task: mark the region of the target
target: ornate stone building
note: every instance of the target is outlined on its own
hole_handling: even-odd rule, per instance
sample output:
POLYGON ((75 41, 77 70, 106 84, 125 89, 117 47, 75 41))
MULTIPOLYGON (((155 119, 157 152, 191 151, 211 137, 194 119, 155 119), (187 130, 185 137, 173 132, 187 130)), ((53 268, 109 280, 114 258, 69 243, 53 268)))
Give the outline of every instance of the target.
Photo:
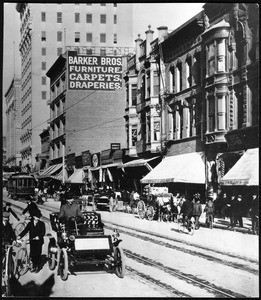
MULTIPOLYGON (((228 186, 235 187, 232 183, 227 185, 222 179, 248 149, 258 150, 258 116, 259 108, 258 104, 259 84, 259 14, 258 5, 254 3, 206 3, 201 12, 169 34, 166 27, 160 27, 158 39, 152 41, 147 30, 146 41, 140 42, 140 52, 146 46, 151 50, 143 53, 145 58, 143 64, 140 57, 137 69, 137 106, 138 134, 136 146, 137 154, 141 157, 148 149, 148 141, 152 151, 152 143, 159 142, 158 152, 162 155, 163 161, 143 179, 142 183, 156 183, 167 184, 171 192, 183 192, 188 195, 192 195, 196 191, 206 195, 211 194, 215 196, 228 186), (159 129, 159 141, 155 139, 157 126, 159 129), (167 160, 172 167, 162 167, 167 160), (158 82, 158 92, 153 89, 158 82), (196 169, 195 176, 188 176, 196 169), (145 97, 141 96, 143 85, 145 97), (200 155, 202 163, 197 159, 200 155)), ((236 189, 230 189, 231 194, 237 192, 246 193, 246 185, 251 186, 248 179, 244 180, 248 184, 238 184, 235 178, 236 189)), ((258 161, 251 161, 252 164, 258 165, 258 161)), ((240 172, 244 173, 244 167, 240 172)))

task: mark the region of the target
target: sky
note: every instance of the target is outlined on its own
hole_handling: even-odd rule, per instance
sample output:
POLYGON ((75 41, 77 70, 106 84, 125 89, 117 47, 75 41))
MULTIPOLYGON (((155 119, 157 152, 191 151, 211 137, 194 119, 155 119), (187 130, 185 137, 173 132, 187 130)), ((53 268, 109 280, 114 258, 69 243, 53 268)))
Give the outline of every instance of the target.
MULTIPOLYGON (((184 23, 202 10, 204 3, 195 3, 191 2, 189 3, 133 3, 133 42, 140 33, 142 39, 145 39, 145 32, 148 28, 148 25, 151 25, 151 28, 154 32, 154 37, 157 38, 157 27, 162 26, 167 26, 170 32, 184 23)), ((6 3, 4 5, 4 24, 3 37, 4 41, 3 54, 3 92, 2 96, 3 106, 3 135, 5 136, 6 127, 5 122, 5 106, 4 95, 10 85, 13 77, 21 74, 19 47, 20 35, 20 24, 19 15, 15 9, 16 3, 6 3)))

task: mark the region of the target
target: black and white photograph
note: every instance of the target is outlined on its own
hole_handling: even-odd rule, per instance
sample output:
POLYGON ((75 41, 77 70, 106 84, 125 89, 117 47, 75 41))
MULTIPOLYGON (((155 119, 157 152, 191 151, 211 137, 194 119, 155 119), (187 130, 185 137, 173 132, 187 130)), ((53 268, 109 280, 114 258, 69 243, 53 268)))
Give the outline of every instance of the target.
POLYGON ((181 298, 259 298, 259 98, 259 2, 78 2, 6 2, 1 3, 2 35, 2 218, 2 297, 9 298, 181 298))

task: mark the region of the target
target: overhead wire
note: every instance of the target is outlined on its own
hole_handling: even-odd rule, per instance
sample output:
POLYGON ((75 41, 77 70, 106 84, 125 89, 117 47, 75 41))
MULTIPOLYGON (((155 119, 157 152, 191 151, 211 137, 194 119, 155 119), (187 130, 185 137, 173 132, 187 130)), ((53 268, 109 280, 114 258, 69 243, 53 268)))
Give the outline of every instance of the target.
MULTIPOLYGON (((97 124, 93 126, 82 129, 77 130, 73 130, 72 129, 73 133, 77 132, 91 129, 96 127, 105 125, 108 123, 109 123, 122 119, 123 117, 119 118, 117 118, 104 123, 97 124)), ((94 91, 80 99, 80 100, 74 103, 65 109, 62 113, 64 113, 74 106, 88 98, 95 93, 101 90, 94 90, 94 91)), ((37 125, 36 125, 30 129, 27 129, 27 132, 24 133, 30 132, 36 130, 36 128, 42 125, 47 124, 45 123, 49 120, 46 120, 41 123, 37 125)), ((161 77, 163 88, 164 90, 164 80, 162 74, 160 74, 158 75, 161 77)), ((20 139, 20 137, 13 141, 11 145, 9 145, 10 147, 20 139)), ((145 58, 145 60, 150 57, 151 57, 151 54, 148 54, 145 58)), ((137 61, 134 65, 135 66, 139 64, 140 62, 141 61, 137 61)), ((223 79, 221 79, 217 81, 215 82, 217 83, 225 80, 223 79)), ((156 67, 159 72, 160 73, 159 65, 158 67, 156 63, 156 67)), ((127 69, 126 69, 122 71, 122 74, 129 70, 127 69)), ((159 46, 159 51, 162 51, 161 44, 159 46)), ((96 108, 96 106, 92 106, 95 108, 96 108)), ((69 136, 70 134, 66 135, 69 136)), ((159 54, 162 55, 162 53, 159 54)))

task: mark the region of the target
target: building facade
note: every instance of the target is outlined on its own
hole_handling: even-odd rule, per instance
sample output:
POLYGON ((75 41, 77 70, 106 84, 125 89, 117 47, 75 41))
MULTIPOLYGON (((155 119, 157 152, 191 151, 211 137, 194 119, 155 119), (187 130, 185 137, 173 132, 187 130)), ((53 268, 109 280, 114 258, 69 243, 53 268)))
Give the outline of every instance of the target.
MULTIPOLYGON (((72 57, 76 59, 80 58, 98 60, 97 56, 78 55, 78 53, 70 51, 70 55, 75 55, 68 58, 68 52, 60 56, 46 74, 50 79, 50 99, 47 101, 50 106, 50 118, 48 122, 50 127, 50 164, 58 164, 62 163, 64 158, 69 175, 75 170, 86 166, 93 167, 95 172, 102 164, 107 165, 113 162, 112 156, 115 150, 119 150, 126 147, 123 115, 125 107, 124 96, 124 92, 122 84, 122 75, 121 70, 119 80, 120 88, 109 90, 99 89, 95 90, 87 89, 81 90, 80 88, 70 89, 68 79, 72 77, 69 71, 68 60, 72 57), (99 157, 97 163, 92 165, 91 155, 95 155, 99 157)), ((126 70, 126 57, 102 56, 99 58, 108 60, 110 58, 114 60, 118 58, 122 59, 122 68, 126 70)), ((102 76, 102 82, 97 82, 103 87, 105 83, 102 76)), ((99 183, 99 175, 96 174, 97 180, 99 183)))
POLYGON ((21 132, 21 77, 14 77, 8 89, 5 94, 6 110, 6 163, 10 166, 20 166, 21 160, 21 156, 20 152, 21 146, 20 136, 21 132))
POLYGON ((55 4, 35 3, 18 3, 16 7, 17 11, 20 15, 21 25, 21 40, 19 45, 19 49, 21 54, 22 74, 21 83, 22 87, 21 94, 21 144, 22 166, 29 164, 34 167, 36 154, 40 153, 41 147, 39 133, 47 127, 47 121, 49 118, 49 108, 47 103, 50 85, 49 79, 46 75, 47 70, 51 67, 58 56, 66 51, 68 46, 69 49, 80 48, 86 54, 126 54, 131 51, 132 39, 132 4, 102 3, 73 3, 64 4, 60 3, 55 4))
MULTIPOLYGON (((167 27, 160 27, 157 40, 152 40, 150 36, 150 28, 147 32, 146 40, 139 43, 140 51, 138 60, 142 62, 142 56, 145 56, 142 74, 136 64, 137 84, 137 94, 136 117, 138 133, 136 145, 137 153, 140 157, 145 154, 149 147, 153 149, 151 143, 156 142, 158 127, 160 132, 159 151, 163 158, 167 158, 158 169, 162 173, 157 176, 157 167, 148 176, 141 180, 144 184, 149 183, 158 183, 167 184, 172 192, 182 192, 190 196, 195 192, 216 197, 222 189, 221 182, 222 177, 233 167, 247 149, 258 147, 258 130, 259 58, 258 54, 259 46, 259 16, 256 4, 235 3, 231 4, 209 3, 204 5, 203 10, 171 33, 167 33, 167 27), (197 168, 194 178, 188 176, 197 168), (150 51, 146 51, 147 43, 149 41, 150 51), (156 91, 157 82, 158 90, 154 95, 152 90, 156 91), (186 168, 187 174, 183 173, 186 168), (198 160, 199 155, 202 161, 198 160)), ((127 76, 126 82, 130 82, 130 74, 134 73, 130 67, 127 76)), ((125 118, 127 122, 126 127, 130 118, 125 118)))

